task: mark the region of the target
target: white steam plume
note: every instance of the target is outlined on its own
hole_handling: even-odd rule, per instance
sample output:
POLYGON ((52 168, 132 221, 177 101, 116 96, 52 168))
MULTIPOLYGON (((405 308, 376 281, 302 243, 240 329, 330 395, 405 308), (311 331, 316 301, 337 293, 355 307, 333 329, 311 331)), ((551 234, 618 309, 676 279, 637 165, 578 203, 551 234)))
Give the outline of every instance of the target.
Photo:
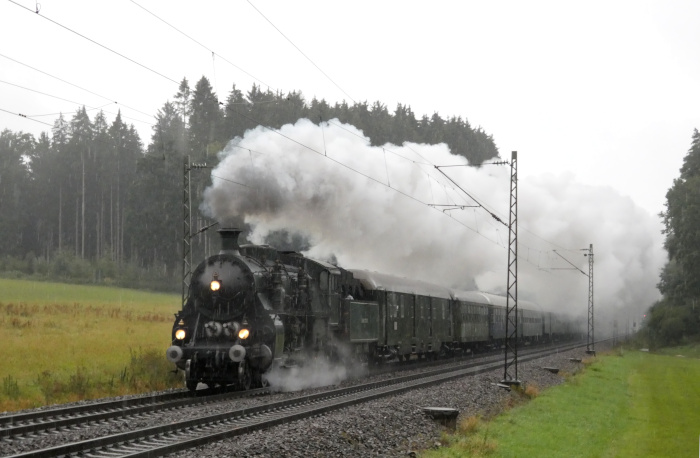
POLYGON ((296 366, 288 368, 282 367, 275 367, 263 375, 265 379, 270 385, 271 389, 276 391, 289 392, 332 385, 339 385, 348 378, 351 373, 354 378, 359 378, 367 374, 367 366, 363 366, 358 364, 349 366, 346 364, 334 363, 321 359, 315 359, 309 358, 304 366, 296 366))
MULTIPOLYGON (((242 220, 253 226, 252 241, 260 243, 269 232, 282 229, 308 237, 312 246, 305 255, 321 260, 335 256, 340 266, 379 271, 465 289, 479 289, 503 294, 506 287, 510 170, 508 166, 467 167, 466 158, 451 154, 446 145, 408 144, 373 147, 359 129, 335 120, 318 126, 304 119, 275 132, 259 127, 234 140, 221 153, 221 163, 212 173, 213 184, 205 193, 204 211, 223 223, 242 220), (433 165, 462 165, 440 169, 487 209, 469 206, 478 204, 449 182, 433 165), (451 210, 446 204, 466 207, 451 210), (492 218, 494 212, 506 225, 492 218)), ((588 263, 581 250, 593 242, 595 257, 595 295, 597 308, 627 306, 641 311, 659 297, 655 287, 665 258, 658 221, 612 188, 581 185, 570 176, 544 175, 534 179, 518 180, 519 298, 537 302, 545 309, 574 311, 585 316, 587 306, 588 278, 574 269, 553 250, 588 274, 588 263)), ((519 153, 520 162, 527 161, 527 153, 519 153)))

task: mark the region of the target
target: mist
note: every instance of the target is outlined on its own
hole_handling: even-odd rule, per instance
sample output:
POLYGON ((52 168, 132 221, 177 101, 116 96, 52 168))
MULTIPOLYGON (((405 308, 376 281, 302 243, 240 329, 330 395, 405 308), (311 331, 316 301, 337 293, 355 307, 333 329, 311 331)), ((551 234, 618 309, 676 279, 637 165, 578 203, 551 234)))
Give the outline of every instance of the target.
MULTIPOLYGON (((335 259, 341 267, 366 269, 419 279, 451 287, 505 294, 509 235, 510 165, 469 166, 465 157, 451 153, 446 145, 413 144, 374 146, 356 127, 333 120, 317 125, 304 119, 275 131, 259 127, 230 142, 220 154, 221 163, 212 172, 212 186, 206 190, 201 209, 224 225, 245 223, 251 226, 250 242, 263 244, 268 233, 281 230, 307 239, 311 245, 304 255, 321 260, 335 259)), ((538 303, 544 310, 568 311, 586 316, 588 293, 588 258, 583 256, 592 243, 594 254, 595 305, 611 310, 644 310, 660 297, 656 287, 660 270, 666 260, 659 220, 613 189, 579 183, 573 175, 542 174, 518 179, 518 298, 538 303)), ((528 160, 528 151, 518 152, 518 172, 528 160)))

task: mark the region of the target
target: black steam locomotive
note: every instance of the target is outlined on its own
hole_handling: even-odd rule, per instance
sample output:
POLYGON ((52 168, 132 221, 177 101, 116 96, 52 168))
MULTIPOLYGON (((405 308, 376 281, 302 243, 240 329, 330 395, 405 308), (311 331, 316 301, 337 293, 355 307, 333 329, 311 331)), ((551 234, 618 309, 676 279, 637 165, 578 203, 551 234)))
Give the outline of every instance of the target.
MULTIPOLYGON (((299 366, 310 360, 321 358, 340 363, 397 361, 457 354, 502 344, 505 337, 505 298, 475 291, 458 291, 424 282, 359 270, 346 270, 331 264, 307 258, 297 252, 280 251, 265 245, 238 245, 239 229, 221 229, 222 251, 199 264, 193 273, 185 306, 176 314, 172 332, 172 344, 166 352, 167 358, 185 373, 186 386, 194 391, 200 381, 208 385, 235 385, 242 389, 265 385, 265 373, 275 367, 299 366)), ((565 316, 537 310, 535 304, 519 302, 518 338, 525 342, 564 338, 580 330, 565 316)))

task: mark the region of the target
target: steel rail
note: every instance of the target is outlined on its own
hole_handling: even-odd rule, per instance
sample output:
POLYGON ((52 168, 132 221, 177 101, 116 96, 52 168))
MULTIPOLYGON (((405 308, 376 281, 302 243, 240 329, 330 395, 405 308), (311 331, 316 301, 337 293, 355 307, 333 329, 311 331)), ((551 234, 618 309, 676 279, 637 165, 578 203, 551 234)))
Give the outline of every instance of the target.
POLYGON ((269 393, 268 387, 254 390, 230 392, 213 395, 214 390, 200 390, 202 394, 193 395, 187 390, 114 401, 108 401, 32 412, 8 416, 0 417, 0 438, 7 438, 42 432, 59 431, 64 428, 77 425, 145 414, 186 407, 192 405, 210 403, 231 399, 269 393))
MULTIPOLYGON (((215 441, 311 416, 385 396, 394 395, 413 389, 470 375, 474 375, 499 368, 501 363, 499 357, 493 361, 470 367, 463 366, 447 370, 443 369, 314 394, 254 407, 233 410, 213 415, 92 439, 14 455, 14 458, 69 456, 76 454, 95 457, 106 456, 155 457, 215 441)), ((565 347, 536 351, 522 358, 526 361, 585 345, 578 344, 565 347)))
MULTIPOLYGON (((178 390, 173 392, 143 396, 111 401, 106 401, 48 409, 10 415, 0 416, 0 439, 12 438, 29 434, 59 432, 64 428, 92 422, 105 421, 137 415, 152 413, 195 405, 270 393, 268 387, 256 390, 238 391, 221 394, 221 390, 209 389, 198 390, 194 396, 187 390, 178 390)), ((449 362, 449 360, 441 359, 433 361, 410 361, 403 363, 398 367, 392 364, 381 366, 372 371, 372 375, 431 367, 449 362)), ((474 360, 474 354, 451 358, 454 362, 463 359, 474 360)), ((497 354, 501 351, 482 353, 479 357, 488 358, 490 354, 497 354)))

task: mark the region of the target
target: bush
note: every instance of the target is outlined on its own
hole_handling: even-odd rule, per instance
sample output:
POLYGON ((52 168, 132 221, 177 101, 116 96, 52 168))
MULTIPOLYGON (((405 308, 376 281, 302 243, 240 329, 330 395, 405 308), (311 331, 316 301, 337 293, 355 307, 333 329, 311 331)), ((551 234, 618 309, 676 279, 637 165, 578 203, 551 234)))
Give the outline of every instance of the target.
POLYGON ((167 269, 162 268, 145 268, 131 262, 119 264, 106 255, 95 261, 82 259, 69 250, 62 250, 57 252, 48 260, 36 257, 31 252, 23 259, 6 256, 0 257, 0 277, 14 279, 23 279, 44 280, 82 284, 101 284, 105 285, 164 292, 178 292, 181 285, 179 276, 175 274, 168 274, 167 269))
POLYGON ((698 334, 698 320, 697 315, 690 306, 673 304, 667 301, 663 301, 658 302, 651 308, 646 325, 642 330, 640 338, 646 339, 649 348, 654 349, 659 347, 670 346, 686 343, 690 339, 698 334))
POLYGON ((7 272, 14 272, 13 276, 14 275, 18 275, 20 276, 25 273, 29 273, 29 268, 28 264, 25 260, 7 255, 0 258, 0 270, 7 272))

